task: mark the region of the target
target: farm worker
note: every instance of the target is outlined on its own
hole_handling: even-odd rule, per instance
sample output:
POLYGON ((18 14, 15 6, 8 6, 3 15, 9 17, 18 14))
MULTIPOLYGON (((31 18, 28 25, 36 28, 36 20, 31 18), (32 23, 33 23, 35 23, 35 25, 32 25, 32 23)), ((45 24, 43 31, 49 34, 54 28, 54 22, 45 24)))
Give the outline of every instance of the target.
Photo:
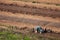
POLYGON ((35 32, 39 33, 43 33, 44 31, 40 26, 36 26, 35 28, 35 32))
POLYGON ((35 33, 39 33, 40 31, 40 26, 36 26, 35 29, 35 33))

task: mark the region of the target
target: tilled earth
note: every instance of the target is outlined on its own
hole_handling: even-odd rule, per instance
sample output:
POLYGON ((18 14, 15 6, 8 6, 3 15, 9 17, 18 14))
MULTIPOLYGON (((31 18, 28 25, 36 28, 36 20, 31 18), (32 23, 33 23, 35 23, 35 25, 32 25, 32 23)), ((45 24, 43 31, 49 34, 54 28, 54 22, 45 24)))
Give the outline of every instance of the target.
MULTIPOLYGON (((24 7, 11 4, 7 5, 9 4, 6 4, 0 3, 0 11, 5 12, 3 11, 9 12, 13 12, 13 14, 16 13, 22 13, 23 15, 26 14, 32 14, 34 16, 35 15, 39 15, 40 17, 40 15, 48 17, 48 16, 53 17, 57 17, 58 18, 59 17, 60 19, 60 11, 54 11, 46 9, 44 9, 32 8, 24 6, 24 7), (28 9, 29 9, 29 10, 28 11, 28 9)), ((0 23, 4 23, 5 21, 5 25, 7 22, 8 24, 10 20, 12 22, 9 24, 12 24, 12 26, 15 21, 16 23, 13 25, 19 24, 17 23, 23 23, 27 25, 27 24, 31 24, 37 26, 35 25, 40 25, 44 27, 47 27, 48 30, 51 26, 51 31, 53 28, 53 31, 60 32, 60 21, 58 22, 45 21, 39 20, 28 19, 23 17, 24 18, 19 17, 21 18, 16 17, 12 16, 14 17, 6 15, 0 15, 0 19, 1 22, 0 23), (5 20, 3 22, 1 20, 5 20), (58 29, 58 30, 57 31, 57 29, 58 29)), ((47 33, 42 35, 46 36, 47 34, 47 37, 55 36, 56 37, 60 37, 60 34, 52 33, 47 33)), ((29 27, 30 25, 27 27, 31 28, 33 27, 29 27)), ((19 25, 18 27, 20 27, 20 24, 19 25)), ((1 13, 0 12, 0 14, 1 14, 1 13)), ((24 30, 23 29, 23 31, 24 31, 24 30)), ((39 34, 38 33, 38 35, 39 35, 39 34)))
POLYGON ((60 17, 60 10, 55 10, 43 8, 40 8, 30 7, 26 5, 25 6, 21 6, 12 4, 8 4, 0 3, 0 10, 3 11, 7 11, 15 13, 19 13, 28 14, 34 15, 38 15, 41 16, 39 15, 45 16, 56 17, 60 17))

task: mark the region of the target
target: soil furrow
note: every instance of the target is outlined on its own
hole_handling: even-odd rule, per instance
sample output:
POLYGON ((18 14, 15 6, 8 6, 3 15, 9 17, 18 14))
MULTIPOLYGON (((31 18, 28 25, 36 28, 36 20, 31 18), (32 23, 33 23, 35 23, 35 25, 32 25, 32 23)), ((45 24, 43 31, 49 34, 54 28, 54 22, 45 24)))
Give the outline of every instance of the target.
POLYGON ((0 11, 7 11, 15 13, 19 13, 28 14, 35 15, 37 15, 41 16, 39 15, 45 16, 56 17, 60 17, 60 11, 55 11, 50 9, 46 9, 40 8, 41 9, 37 8, 33 8, 26 6, 19 6, 7 4, 3 4, 1 5, 0 3, 0 11))
POLYGON ((43 25, 47 25, 45 24, 51 23, 51 22, 38 20, 27 19, 23 18, 19 18, 6 16, 0 15, 0 20, 6 20, 10 21, 19 22, 27 23, 34 24, 39 25, 37 24, 43 25))

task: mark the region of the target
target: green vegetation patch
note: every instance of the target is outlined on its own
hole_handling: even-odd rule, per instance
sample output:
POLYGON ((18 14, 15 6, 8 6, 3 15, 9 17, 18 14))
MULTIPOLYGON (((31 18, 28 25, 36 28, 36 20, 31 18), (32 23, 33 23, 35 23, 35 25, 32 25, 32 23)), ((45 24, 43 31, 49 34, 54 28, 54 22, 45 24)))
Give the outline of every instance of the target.
POLYGON ((0 40, 29 40, 31 39, 27 36, 24 37, 23 34, 16 34, 18 33, 15 34, 11 32, 6 31, 4 32, 0 32, 0 40))

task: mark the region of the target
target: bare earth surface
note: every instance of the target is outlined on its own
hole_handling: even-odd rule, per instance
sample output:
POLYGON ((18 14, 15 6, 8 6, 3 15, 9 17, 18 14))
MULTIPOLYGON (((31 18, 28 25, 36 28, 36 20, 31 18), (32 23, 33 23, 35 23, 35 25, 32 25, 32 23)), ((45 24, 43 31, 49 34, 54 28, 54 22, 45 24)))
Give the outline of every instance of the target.
MULTIPOLYGON (((60 22, 59 19, 53 19, 53 18, 50 18, 48 17, 48 19, 47 19, 47 17, 42 17, 42 16, 32 16, 32 15, 25 15, 24 17, 23 14, 19 14, 19 17, 17 13, 16 14, 9 13, 9 12, 7 13, 7 12, 1 12, 2 14, 0 14, 0 20, 7 20, 7 21, 12 21, 12 22, 21 22, 21 23, 26 23, 26 24, 34 24, 34 25, 38 25, 38 24, 44 27, 43 28, 46 28, 47 27, 47 29, 52 29, 53 31, 57 31, 60 32, 60 30, 58 30, 58 27, 60 29, 59 26, 60 26, 60 22), (55 26, 55 24, 57 25, 55 26), (49 25, 51 25, 51 27, 49 25), (53 29, 54 27, 55 29, 53 29), (34 17, 36 17, 34 18, 34 17), (6 16, 7 15, 7 16, 6 16), (21 15, 21 16, 20 15, 21 15), (29 17, 30 16, 30 17, 29 17), (38 18, 37 18, 38 17, 38 18), (49 20, 49 21, 48 20, 49 20), (52 25, 51 24, 52 24, 52 25), (52 27, 53 26, 53 27, 52 27), (56 30, 55 30, 56 29, 56 30)), ((31 26, 30 28, 32 28, 31 26)), ((29 27, 29 26, 28 26, 29 27)))
MULTIPOLYGON (((32 7, 31 9, 31 6, 22 6, 14 4, 8 4, 0 3, 0 11, 2 11, 0 15, 0 20, 6 20, 16 22, 21 22, 29 24, 27 23, 32 24, 38 25, 38 24, 45 27, 43 28, 46 28, 46 25, 49 26, 50 24, 54 24, 51 26, 55 27, 58 27, 59 24, 60 26, 60 20, 59 22, 60 18, 60 12, 58 11, 47 9, 42 8, 38 9, 40 8, 36 8, 32 7), (6 13, 8 12, 13 12, 11 13, 6 13), (57 24, 57 26, 55 26, 53 25, 57 24), (29 9, 29 10, 28 11, 28 9, 29 9), (7 12, 4 12, 5 11, 7 12), (12 13, 13 13, 13 14, 12 15, 12 13), (9 14, 10 14, 10 15, 9 16, 9 14), (24 14, 24 15, 23 16, 23 14, 24 14), (27 14, 27 15, 26 16, 26 14, 27 14), (6 15, 7 15, 7 16, 6 17, 6 15), (33 15, 34 15, 34 16, 33 17, 33 15), (43 18, 43 16, 44 16, 44 17, 43 18), (46 16, 46 17, 45 18, 45 16, 46 16), (56 17, 56 18, 55 19, 55 17, 56 17)), ((54 31, 58 31, 58 30, 56 29, 57 30, 53 29, 54 31)), ((52 28, 53 27, 50 28, 51 30, 52 28)), ((60 31, 59 29, 59 31, 59 33, 60 31)), ((47 27, 48 28, 50 27, 47 27)))
MULTIPOLYGON (((57 10, 56 12, 55 8, 52 9, 49 9, 49 7, 46 9, 46 8, 39 8, 41 5, 39 7, 36 7, 37 6, 37 4, 36 5, 34 3, 33 6, 30 4, 30 6, 28 5, 28 3, 26 3, 27 5, 23 5, 22 7, 21 4, 18 4, 18 5, 14 3, 11 4, 9 3, 9 4, 7 4, 8 2, 7 3, 2 3, 3 1, 0 3, 0 24, 5 24, 5 25, 13 25, 13 26, 16 26, 21 28, 21 27, 28 27, 28 28, 32 28, 38 25, 40 25, 44 29, 46 28, 46 29, 50 29, 55 32, 55 33, 46 33, 46 34, 43 34, 45 36, 47 35, 48 38, 50 34, 50 36, 60 37, 60 34, 55 34, 55 33, 60 33, 60 9, 57 10)), ((56 8, 60 8, 59 6, 54 6, 54 7, 56 7, 56 8)), ((22 4, 25 4, 22 2, 22 4)), ((53 6, 52 6, 53 7, 53 6)))
POLYGON ((28 0, 30 1, 26 0, 0 0, 3 1, 20 1, 31 2, 36 1, 34 2, 46 3, 51 3, 56 4, 60 4, 60 0, 28 0))
POLYGON ((43 8, 39 8, 31 7, 33 8, 26 6, 18 6, 13 4, 9 4, 8 6, 8 4, 0 3, 0 10, 3 11, 7 11, 15 13, 20 13, 33 15, 39 15, 40 17, 40 15, 44 16, 55 17, 60 17, 60 10, 58 11, 47 9, 43 8), (28 9, 29 9, 29 10, 28 11, 28 9))

